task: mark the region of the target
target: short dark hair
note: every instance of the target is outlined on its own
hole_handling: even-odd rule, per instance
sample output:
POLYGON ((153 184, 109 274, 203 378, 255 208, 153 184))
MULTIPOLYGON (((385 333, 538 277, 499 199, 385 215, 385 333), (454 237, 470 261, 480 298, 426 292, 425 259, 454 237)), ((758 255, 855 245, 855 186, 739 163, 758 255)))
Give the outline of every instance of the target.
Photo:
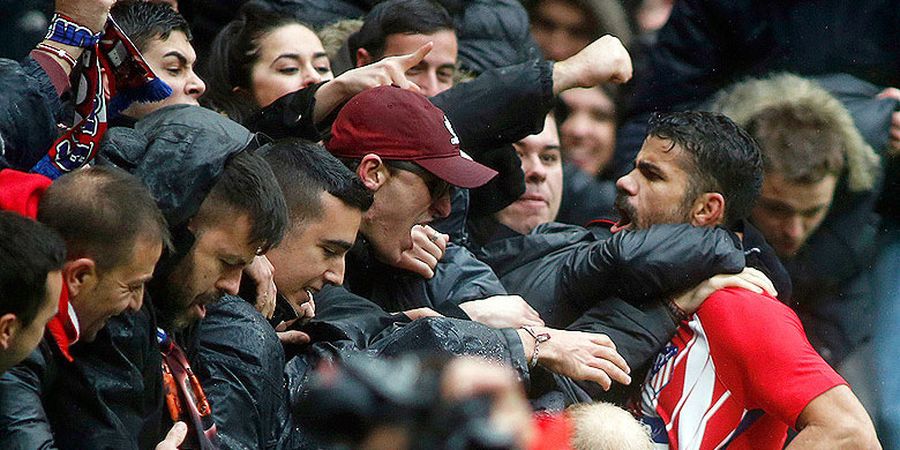
POLYGON ((99 269, 104 270, 121 265, 131 257, 137 239, 147 238, 161 242, 165 248, 171 248, 170 237, 166 222, 155 201, 148 190, 139 179, 123 170, 110 166, 97 166, 70 173, 56 180, 46 191, 39 204, 38 220, 50 227, 60 234, 66 243, 69 259, 87 257, 95 261, 99 269))
POLYGON ((384 54, 387 36, 394 34, 422 34, 427 35, 446 30, 455 31, 455 27, 452 19, 445 8, 433 0, 389 0, 378 4, 365 16, 362 28, 348 38, 348 46, 355 61, 355 52, 360 48, 366 49, 373 58, 380 59, 384 54))
POLYGON ((284 196, 269 165, 259 156, 249 151, 243 151, 231 157, 226 163, 222 174, 217 180, 201 206, 199 217, 208 208, 207 203, 214 205, 213 209, 218 210, 224 205, 227 214, 238 212, 247 214, 251 218, 250 243, 259 243, 260 254, 279 244, 282 239, 289 223, 287 208, 284 196))
POLYGON ((269 164, 283 192, 292 219, 296 224, 319 218, 323 214, 321 194, 326 192, 338 198, 346 205, 365 213, 373 204, 373 194, 357 176, 319 144, 299 139, 286 139, 261 147, 258 152, 269 164))
POLYGON ((695 198, 704 192, 717 192, 723 195, 725 202, 725 226, 731 226, 748 216, 760 192, 763 178, 762 160, 758 146, 752 137, 727 117, 718 113, 687 111, 689 112, 657 113, 652 115, 649 122, 648 135, 670 141, 681 148, 690 156, 682 168, 690 175, 686 199, 695 198))
POLYGON ((141 51, 145 51, 146 44, 151 40, 158 37, 163 40, 167 39, 172 31, 182 31, 190 41, 192 36, 188 22, 168 4, 138 0, 126 0, 116 2, 109 13, 124 32, 141 51))
POLYGON ((846 144, 842 130, 834 124, 832 118, 819 111, 797 105, 786 104, 767 108, 751 118, 746 125, 748 131, 760 145, 765 173, 776 173, 793 183, 806 184, 817 183, 830 174, 839 177, 843 170, 846 144))
POLYGON ((48 273, 61 269, 65 261, 66 248, 64 243, 57 233, 44 225, 12 212, 0 211, 0 252, 0 315, 12 313, 26 326, 32 322, 45 300, 48 273))
POLYGON ((204 72, 208 88, 201 101, 205 106, 224 114, 238 123, 243 123, 254 113, 259 110, 253 99, 241 92, 236 92, 235 88, 250 89, 252 68, 260 56, 260 40, 276 29, 288 24, 298 24, 313 29, 292 16, 279 12, 267 3, 259 1, 251 1, 241 7, 238 18, 228 23, 215 37, 204 72))

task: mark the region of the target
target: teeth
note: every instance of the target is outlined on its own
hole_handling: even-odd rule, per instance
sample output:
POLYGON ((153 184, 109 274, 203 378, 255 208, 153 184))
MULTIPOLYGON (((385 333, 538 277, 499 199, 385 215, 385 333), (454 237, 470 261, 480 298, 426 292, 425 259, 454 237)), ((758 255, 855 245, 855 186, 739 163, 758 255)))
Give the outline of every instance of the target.
POLYGON ((306 288, 305 291, 307 293, 309 301, 313 301, 313 295, 312 291, 308 288, 306 288))

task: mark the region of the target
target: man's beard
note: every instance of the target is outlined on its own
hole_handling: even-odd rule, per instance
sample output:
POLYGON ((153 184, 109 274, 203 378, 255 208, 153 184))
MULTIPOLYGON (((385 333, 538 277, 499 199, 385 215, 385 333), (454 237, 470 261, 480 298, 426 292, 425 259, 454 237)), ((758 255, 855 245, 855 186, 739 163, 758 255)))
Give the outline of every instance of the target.
POLYGON ((614 205, 622 217, 620 221, 624 227, 631 223, 631 229, 646 229, 653 225, 662 224, 691 223, 691 212, 694 196, 689 195, 685 195, 681 202, 674 208, 656 208, 645 216, 639 214, 637 210, 628 201, 629 196, 619 191, 616 196, 614 205))
POLYGON ((190 287, 195 285, 195 267, 191 253, 174 266, 170 274, 161 278, 160 282, 156 284, 152 297, 159 321, 161 327, 167 330, 180 330, 193 325, 196 319, 188 314, 193 304, 199 303, 208 304, 216 301, 223 295, 219 292, 205 293, 200 295, 191 291, 190 287))

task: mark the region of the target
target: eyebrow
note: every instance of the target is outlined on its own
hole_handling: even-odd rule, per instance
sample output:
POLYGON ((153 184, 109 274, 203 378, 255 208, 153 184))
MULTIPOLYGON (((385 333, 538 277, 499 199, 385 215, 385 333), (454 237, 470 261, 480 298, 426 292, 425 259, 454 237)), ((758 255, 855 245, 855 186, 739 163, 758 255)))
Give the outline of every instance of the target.
POLYGON ((347 251, 353 246, 353 243, 346 241, 342 240, 330 239, 326 239, 322 241, 325 244, 335 246, 347 251))
POLYGON ((640 170, 644 171, 648 171, 653 173, 661 177, 664 175, 662 170, 660 167, 653 163, 642 160, 642 161, 637 162, 637 166, 640 170))
POLYGON ((173 50, 167 53, 162 57, 165 58, 172 56, 176 57, 179 61, 181 65, 187 65, 188 62, 187 59, 181 52, 173 50))
POLYGON ((294 60, 299 62, 300 58, 300 55, 296 53, 284 53, 275 58, 271 64, 269 65, 272 66, 281 59, 289 59, 294 60))
POLYGON ((313 54, 313 59, 317 59, 321 58, 326 57, 328 56, 326 52, 317 52, 313 54))

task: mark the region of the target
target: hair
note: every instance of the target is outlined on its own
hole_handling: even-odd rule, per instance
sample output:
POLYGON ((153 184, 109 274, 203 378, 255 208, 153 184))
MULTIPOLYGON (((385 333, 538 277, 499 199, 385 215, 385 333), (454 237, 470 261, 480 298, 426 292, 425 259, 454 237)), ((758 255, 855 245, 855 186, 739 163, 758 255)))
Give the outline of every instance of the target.
POLYGON ((775 173, 794 183, 809 184, 817 183, 829 175, 839 176, 844 167, 844 149, 842 137, 837 129, 830 127, 828 122, 811 110, 784 105, 765 109, 750 120, 745 127, 759 144, 762 151, 763 167, 765 172, 770 174, 775 173))
POLYGON ((567 409, 564 413, 569 417, 572 428, 572 447, 577 450, 652 450, 653 444, 648 428, 640 423, 627 411, 612 404, 599 402, 577 404, 567 409))
POLYGON ((287 208, 283 193, 276 181, 272 170, 263 158, 249 151, 241 151, 227 161, 223 172, 202 204, 197 216, 201 220, 211 217, 216 221, 233 220, 235 212, 248 215, 251 220, 249 243, 259 244, 259 254, 265 253, 268 249, 279 244, 289 224, 287 208))
POLYGON ((421 34, 428 35, 445 30, 456 31, 452 18, 444 7, 432 0, 388 0, 377 5, 365 16, 362 28, 348 38, 348 48, 355 61, 356 51, 360 48, 366 49, 373 58, 380 59, 384 54, 387 36, 394 34, 421 34))
POLYGON ((63 241, 58 234, 46 226, 12 212, 0 211, 0 252, 0 315, 13 313, 25 327, 32 322, 41 306, 45 302, 48 273, 61 269, 65 261, 66 249, 63 241))
POLYGON ((252 1, 245 4, 240 10, 239 17, 226 25, 214 39, 205 70, 207 89, 205 95, 201 100, 206 107, 223 113, 236 122, 243 123, 254 113, 260 109, 245 92, 235 90, 239 88, 250 90, 252 68, 260 56, 260 40, 273 31, 285 25, 298 24, 313 29, 292 16, 280 13, 264 2, 252 1))
POLYGON ((261 147, 258 152, 269 164, 282 191, 294 226, 319 218, 323 215, 322 193, 326 192, 338 198, 346 205, 362 212, 367 212, 373 202, 373 193, 361 182, 360 178, 326 150, 319 144, 299 139, 286 139, 261 147))
POLYGON ((109 13, 129 38, 141 51, 145 51, 149 41, 156 38, 166 40, 174 30, 183 32, 189 41, 193 38, 188 22, 168 4, 137 0, 124 0, 116 2, 109 13))
POLYGON ((119 266, 130 260, 136 242, 141 238, 161 242, 166 249, 172 246, 166 222, 155 201, 147 189, 138 178, 120 169, 109 166, 97 166, 70 173, 58 179, 50 186, 41 199, 38 211, 38 220, 57 231, 65 242, 69 259, 86 258, 94 260, 99 270, 105 270, 119 266))
POLYGON ((689 176, 689 184, 685 199, 690 200, 706 192, 717 192, 723 195, 726 204, 724 216, 725 225, 730 226, 748 216, 760 192, 763 178, 762 160, 758 146, 752 137, 727 117, 716 113, 687 111, 652 115, 649 122, 648 135, 672 142, 672 147, 679 146, 689 157, 682 166, 689 176))
POLYGON ((777 73, 765 78, 744 80, 720 92, 715 99, 713 110, 725 114, 750 132, 759 142, 763 156, 764 169, 768 173, 777 173, 789 180, 800 183, 816 182, 828 174, 841 174, 846 167, 848 173, 847 186, 851 191, 872 190, 875 186, 880 164, 879 156, 864 140, 849 113, 839 100, 813 81, 788 73, 777 73))

